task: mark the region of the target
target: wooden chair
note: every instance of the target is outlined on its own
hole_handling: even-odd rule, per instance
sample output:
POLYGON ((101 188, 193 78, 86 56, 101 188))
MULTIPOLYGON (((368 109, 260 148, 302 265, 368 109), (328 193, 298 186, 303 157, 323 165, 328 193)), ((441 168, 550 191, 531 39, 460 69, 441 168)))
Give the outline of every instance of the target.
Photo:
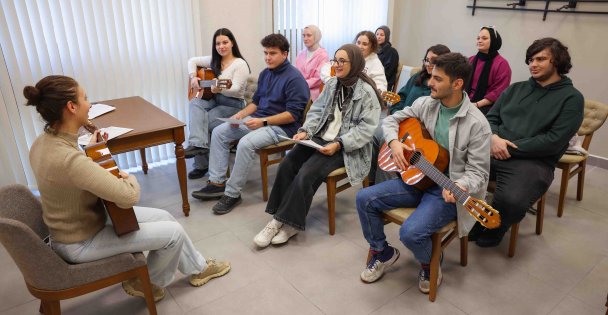
MULTIPOLYGON (((560 159, 557 165, 562 171, 560 186, 559 202, 557 212, 558 217, 562 217, 566 193, 569 179, 578 174, 577 185, 577 200, 581 201, 583 197, 585 173, 588 154, 582 155, 564 154, 560 159)), ((592 100, 585 100, 584 119, 577 133, 580 136, 584 136, 582 147, 588 151, 594 132, 602 126, 608 115, 608 105, 592 100)))
MULTIPOLYGON (((286 152, 295 146, 295 142, 290 140, 286 140, 280 142, 276 144, 270 145, 260 149, 256 152, 259 154, 263 196, 263 201, 268 201, 269 196, 268 187, 268 168, 270 165, 277 164, 281 162, 285 156, 286 152), (277 153, 281 155, 278 157, 271 159, 270 156, 277 153)), ((312 100, 309 100, 303 114, 302 124, 304 123, 306 115, 312 104, 312 100)))
MULTIPOLYGON (((536 221, 536 234, 538 235, 542 234, 543 221, 544 217, 544 213, 546 194, 543 194, 537 202, 536 221)), ((508 251, 508 257, 513 257, 515 253, 517 242, 519 227, 519 222, 512 225, 511 228, 510 239, 508 251)), ((488 185, 487 191, 493 193, 495 192, 496 186, 496 181, 490 181, 488 185)), ((496 209, 499 211, 501 209, 496 209)))
MULTIPOLYGON (((336 199, 336 195, 341 192, 351 187, 352 187, 349 181, 339 186, 338 185, 340 181, 347 178, 346 168, 344 166, 333 171, 329 174, 325 180, 327 191, 328 214, 329 218, 329 234, 334 236, 335 232, 335 221, 336 199)), ((369 187, 369 181, 366 176, 363 182, 363 187, 369 187)))
POLYGON ((82 264, 69 264, 62 259, 43 241, 49 234, 48 229, 42 218, 42 206, 33 194, 25 187, 21 185, 9 185, 0 189, 0 240, 20 270, 30 293, 35 297, 41 300, 40 312, 49 315, 61 314, 60 301, 79 296, 134 278, 139 278, 143 286, 147 306, 149 314, 157 314, 145 257, 142 253, 131 254, 126 253, 82 264))
MULTIPOLYGON (((430 269, 430 284, 429 301, 434 302, 437 294, 437 280, 441 254, 451 241, 458 236, 457 221, 452 221, 431 235, 432 249, 430 269)), ((385 224, 391 223, 395 223, 399 225, 403 224, 415 210, 417 208, 397 208, 384 213, 385 224)), ((468 236, 460 237, 460 262, 462 266, 466 266, 468 262, 468 236)), ((371 258, 371 253, 368 253, 367 263, 371 258)))

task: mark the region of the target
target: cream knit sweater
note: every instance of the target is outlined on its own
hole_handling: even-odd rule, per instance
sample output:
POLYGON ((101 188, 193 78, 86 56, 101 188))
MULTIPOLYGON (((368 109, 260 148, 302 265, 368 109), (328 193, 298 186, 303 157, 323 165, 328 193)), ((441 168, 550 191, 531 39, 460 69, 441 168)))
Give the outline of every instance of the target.
POLYGON ((74 243, 86 240, 92 237, 104 227, 106 219, 106 214, 98 201, 99 197, 116 203, 119 207, 126 208, 131 207, 138 202, 140 195, 140 188, 135 177, 130 175, 127 179, 118 179, 89 158, 77 147, 77 135, 61 133, 54 135, 46 132, 37 138, 31 148, 29 159, 37 181, 43 207, 43 219, 49 228, 52 240, 63 243, 74 243))

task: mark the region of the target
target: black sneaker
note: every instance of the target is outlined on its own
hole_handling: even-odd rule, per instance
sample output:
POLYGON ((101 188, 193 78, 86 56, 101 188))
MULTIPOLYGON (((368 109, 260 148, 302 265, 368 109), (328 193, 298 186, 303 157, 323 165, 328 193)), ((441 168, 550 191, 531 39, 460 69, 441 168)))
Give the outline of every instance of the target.
POLYGON ((482 235, 476 240, 476 244, 480 247, 495 247, 499 245, 508 229, 508 226, 506 229, 502 226, 495 229, 488 229, 487 232, 482 235))
POLYGON ((200 154, 208 153, 209 151, 209 149, 195 146, 190 146, 185 149, 184 150, 185 158, 188 159, 192 158, 197 155, 200 154))
POLYGON ((188 178, 191 179, 198 179, 204 177, 208 170, 208 168, 204 168, 206 169, 194 169, 190 172, 188 174, 188 178))
POLYGON ((237 205, 241 203, 242 199, 240 196, 236 198, 233 198, 226 195, 223 195, 216 205, 212 208, 212 209, 214 213, 220 215, 225 214, 229 212, 237 205))
POLYGON ((207 186, 197 191, 192 192, 192 196, 197 199, 204 200, 209 200, 221 198, 224 194, 225 186, 224 184, 219 185, 221 184, 212 183, 211 181, 207 181, 207 186))
POLYGON ((475 241, 480 237, 484 235, 485 235, 488 230, 488 229, 484 227, 478 222, 476 222, 472 229, 470 231, 468 235, 468 241, 470 242, 475 241))

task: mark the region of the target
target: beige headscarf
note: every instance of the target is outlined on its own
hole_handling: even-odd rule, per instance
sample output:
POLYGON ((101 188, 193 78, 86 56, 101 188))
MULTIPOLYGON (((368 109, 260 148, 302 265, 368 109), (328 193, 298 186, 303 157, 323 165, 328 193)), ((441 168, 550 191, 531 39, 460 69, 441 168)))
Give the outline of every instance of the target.
POLYGON ((303 28, 306 29, 310 29, 313 34, 314 39, 314 43, 317 44, 319 43, 322 37, 322 34, 320 29, 315 25, 309 25, 303 28))

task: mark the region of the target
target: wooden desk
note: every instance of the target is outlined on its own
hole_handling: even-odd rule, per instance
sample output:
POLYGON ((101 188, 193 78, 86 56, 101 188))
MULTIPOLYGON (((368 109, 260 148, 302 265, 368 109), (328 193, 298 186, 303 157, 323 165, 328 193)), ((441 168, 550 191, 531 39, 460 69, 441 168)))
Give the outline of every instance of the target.
POLYGON ((190 208, 188 200, 186 181, 186 166, 184 156, 184 150, 182 144, 185 140, 184 128, 185 124, 172 116, 163 111, 139 96, 101 101, 100 103, 115 106, 116 110, 93 119, 93 123, 100 128, 112 126, 132 128, 130 132, 108 141, 108 147, 113 155, 140 149, 142 160, 142 169, 147 175, 148 167, 145 156, 145 148, 172 142, 175 144, 176 165, 182 199, 182 205, 185 216, 189 215, 190 208))

